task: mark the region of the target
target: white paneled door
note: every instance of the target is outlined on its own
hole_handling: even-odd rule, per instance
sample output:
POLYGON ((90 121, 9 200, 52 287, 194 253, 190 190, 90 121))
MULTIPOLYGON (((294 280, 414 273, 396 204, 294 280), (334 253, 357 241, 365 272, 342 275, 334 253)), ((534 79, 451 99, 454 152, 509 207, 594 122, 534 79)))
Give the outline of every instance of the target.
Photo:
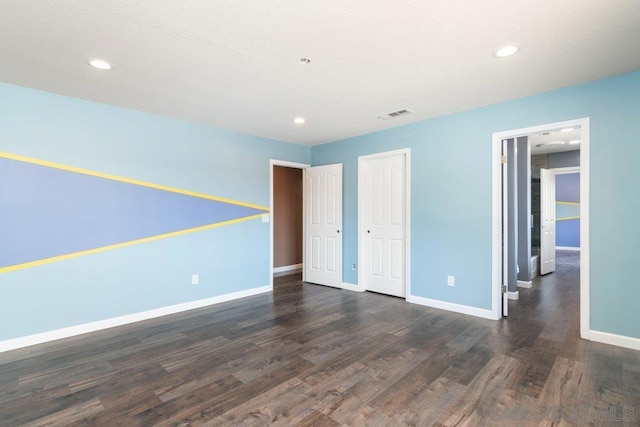
POLYGON ((543 275, 556 271, 556 220, 555 197, 556 193, 555 188, 555 173, 546 169, 540 169, 541 177, 541 251, 540 274, 543 275))
POLYGON ((342 287, 342 164, 329 165, 306 168, 304 172, 305 178, 305 225, 304 280, 313 283, 337 287, 342 287))
POLYGON ((363 240, 361 247, 361 272, 360 277, 366 290, 402 297, 406 296, 405 248, 406 234, 406 167, 407 157, 405 152, 376 156, 361 159, 359 176, 360 184, 360 191, 364 191, 362 202, 360 222, 360 235, 363 240))

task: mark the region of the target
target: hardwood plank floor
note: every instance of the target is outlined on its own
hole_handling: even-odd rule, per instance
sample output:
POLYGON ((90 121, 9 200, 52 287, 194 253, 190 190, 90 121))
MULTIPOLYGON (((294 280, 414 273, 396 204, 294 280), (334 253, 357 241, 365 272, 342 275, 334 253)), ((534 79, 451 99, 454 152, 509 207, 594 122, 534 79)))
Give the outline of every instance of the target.
POLYGON ((0 354, 0 426, 102 425, 106 426, 269 425, 331 426, 340 425, 498 426, 559 425, 640 425, 640 352, 584 341, 579 338, 579 271, 576 253, 559 252, 557 272, 535 280, 532 289, 520 289, 520 301, 510 301, 510 319, 491 321, 410 304, 400 299, 372 293, 357 293, 303 283, 298 275, 276 278, 275 292, 0 354))

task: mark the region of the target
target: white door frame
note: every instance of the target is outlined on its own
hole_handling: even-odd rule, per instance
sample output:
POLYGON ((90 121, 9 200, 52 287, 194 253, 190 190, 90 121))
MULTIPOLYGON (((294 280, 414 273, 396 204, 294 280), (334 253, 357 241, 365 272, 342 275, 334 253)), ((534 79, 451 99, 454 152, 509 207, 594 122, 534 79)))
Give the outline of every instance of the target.
MULTIPOLYGON (((301 163, 270 159, 270 211, 269 215, 270 229, 270 247, 269 251, 270 255, 269 268, 269 287, 272 292, 273 288, 273 279, 274 257, 274 223, 273 219, 274 205, 274 181, 273 177, 274 173, 274 166, 280 166, 301 169, 303 170, 311 166, 310 165, 301 163)), ((304 202, 305 198, 304 191, 304 184, 303 186, 303 219, 305 214, 305 210, 304 202)), ((302 248, 303 252, 303 262, 304 264, 305 252, 304 243, 302 248)), ((303 240, 305 235, 305 226, 303 220, 303 240)), ((303 281, 304 279, 304 267, 303 269, 303 281)))
POLYGON ((590 266, 589 211, 590 145, 590 119, 586 117, 577 119, 506 131, 493 133, 492 138, 492 287, 492 314, 495 319, 500 319, 502 256, 502 215, 501 154, 502 140, 515 137, 529 135, 557 129, 580 126, 581 130, 580 157, 580 192, 581 196, 580 213, 581 218, 580 229, 581 248, 580 255, 580 333, 582 338, 590 340, 590 266))
POLYGON ((365 161, 378 158, 401 154, 405 155, 405 256, 405 300, 411 296, 410 264, 411 256, 410 250, 411 246, 410 243, 411 229, 410 225, 411 211, 410 207, 411 203, 411 152, 410 148, 402 149, 361 156, 358 157, 358 244, 357 287, 356 291, 362 292, 366 290, 362 278, 360 266, 362 266, 364 253, 364 231, 362 226, 365 222, 365 213, 364 209, 365 201, 365 186, 363 174, 365 161))

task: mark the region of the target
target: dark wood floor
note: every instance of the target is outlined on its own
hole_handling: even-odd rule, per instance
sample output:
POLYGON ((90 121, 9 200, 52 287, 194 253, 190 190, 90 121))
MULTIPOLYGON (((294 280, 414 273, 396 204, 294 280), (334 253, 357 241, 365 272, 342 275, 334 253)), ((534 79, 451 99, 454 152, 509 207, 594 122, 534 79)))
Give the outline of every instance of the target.
POLYGON ((297 277, 278 278, 275 292, 70 339, 0 354, 0 425, 251 425, 459 425, 484 426, 571 425, 640 425, 640 352, 584 341, 579 338, 579 293, 576 256, 566 252, 559 257, 558 272, 534 281, 534 288, 521 290, 521 300, 512 302, 509 320, 489 321, 406 303, 399 299, 371 293, 357 293, 302 283, 297 277))

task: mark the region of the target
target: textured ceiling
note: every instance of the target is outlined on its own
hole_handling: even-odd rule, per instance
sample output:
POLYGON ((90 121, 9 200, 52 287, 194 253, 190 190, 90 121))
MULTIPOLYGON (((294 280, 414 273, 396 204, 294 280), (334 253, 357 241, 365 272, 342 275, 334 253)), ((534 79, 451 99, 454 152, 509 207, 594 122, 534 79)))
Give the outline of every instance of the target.
POLYGON ((640 69, 637 44, 640 39, 640 6, 637 0, 429 0, 421 1, 339 0, 234 0, 222 1, 200 0, 181 1, 157 0, 1 0, 0 5, 0 81, 207 124, 260 136, 309 145, 322 143, 640 69), (495 59, 492 51, 506 44, 517 44, 523 48, 514 57, 495 59), (86 65, 88 58, 102 57, 115 65, 111 72, 98 71, 86 65), (411 109, 413 114, 382 121, 375 116, 402 108, 411 109), (304 126, 295 126, 291 121, 297 114, 308 118, 304 126), (310 64, 299 63, 300 58, 310 58, 310 64))

